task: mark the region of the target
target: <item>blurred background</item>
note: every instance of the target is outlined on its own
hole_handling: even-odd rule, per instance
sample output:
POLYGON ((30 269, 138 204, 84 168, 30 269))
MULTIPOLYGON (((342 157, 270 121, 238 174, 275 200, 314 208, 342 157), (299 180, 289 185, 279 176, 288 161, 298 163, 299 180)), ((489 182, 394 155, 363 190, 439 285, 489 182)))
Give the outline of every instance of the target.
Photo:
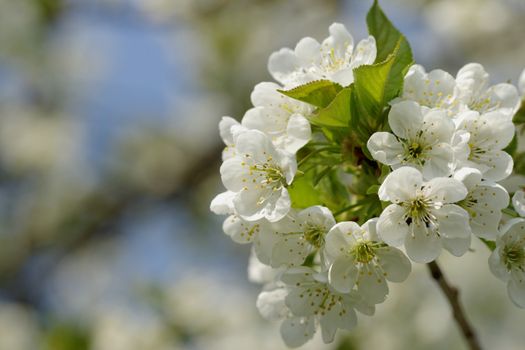
MULTIPOLYGON (((345 23, 357 40, 366 36, 365 16, 372 0, 265 0, 0 0, 0 350, 58 350, 285 349, 276 325, 262 320, 254 305, 260 287, 248 280, 249 248, 232 243, 221 231, 222 218, 209 214, 209 201, 221 188, 219 173, 221 145, 216 124, 224 114, 240 119, 249 105, 249 93, 257 82, 271 79, 265 67, 270 53, 284 46, 293 46, 303 36, 326 37, 328 26, 335 21, 345 23)), ((441 67, 454 74, 465 62, 482 62, 495 81, 516 81, 525 64, 525 2, 521 0, 382 0, 380 5, 411 42, 417 62, 429 69, 441 67)), ((423 266, 416 266, 407 283, 392 286, 391 297, 378 308, 376 317, 360 317, 358 328, 352 333, 340 334, 334 344, 325 346, 317 337, 306 349, 464 349, 464 345, 445 301, 423 266)), ((440 260, 449 279, 460 288, 465 307, 486 348, 522 349, 525 339, 523 328, 525 312, 514 307, 506 296, 505 286, 488 272, 486 248, 475 241, 472 253, 459 260, 445 254, 440 260)))

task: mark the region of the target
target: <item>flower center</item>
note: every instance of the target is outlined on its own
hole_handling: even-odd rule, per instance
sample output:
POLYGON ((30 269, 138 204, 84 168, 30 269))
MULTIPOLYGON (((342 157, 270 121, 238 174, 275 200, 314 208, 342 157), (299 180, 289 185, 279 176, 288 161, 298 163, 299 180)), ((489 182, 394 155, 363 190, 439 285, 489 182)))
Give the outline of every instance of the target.
POLYGON ((279 190, 284 186, 286 186, 286 179, 283 174, 280 168, 269 163, 262 164, 256 164, 250 166, 250 172, 258 172, 260 177, 262 177, 261 184, 267 187, 270 187, 275 190, 279 190))
POLYGON ((480 159, 486 152, 487 151, 479 147, 472 143, 470 143, 468 144, 470 149, 469 160, 471 160, 480 159))
POLYGON ((477 216, 477 212, 471 208, 474 206, 478 203, 478 201, 475 197, 474 199, 470 193, 466 198, 456 204, 458 205, 467 211, 472 218, 476 217, 477 216))
POLYGON ((361 242, 354 246, 351 252, 352 256, 353 255, 355 260, 360 263, 367 264, 372 261, 375 257, 376 255, 375 256, 374 246, 372 242, 368 241, 369 242, 361 242))
POLYGON ((425 161, 425 152, 431 147, 424 142, 421 138, 423 134, 423 130, 420 130, 417 135, 415 139, 411 140, 405 140, 402 142, 404 149, 404 162, 417 163, 423 165, 425 161))
POLYGON ((515 244, 511 245, 508 245, 504 247, 502 254, 502 260, 509 271, 515 268, 519 269, 523 271, 525 266, 525 248, 520 245, 515 244))
POLYGON ((407 210, 406 217, 407 222, 409 225, 412 221, 421 222, 428 224, 433 220, 433 216, 430 212, 431 201, 427 198, 423 196, 418 196, 411 201, 403 203, 407 210))
POLYGON ((312 225, 308 225, 305 230, 304 232, 304 236, 307 241, 313 246, 317 248, 320 248, 324 243, 324 241, 325 229, 321 227, 312 225))

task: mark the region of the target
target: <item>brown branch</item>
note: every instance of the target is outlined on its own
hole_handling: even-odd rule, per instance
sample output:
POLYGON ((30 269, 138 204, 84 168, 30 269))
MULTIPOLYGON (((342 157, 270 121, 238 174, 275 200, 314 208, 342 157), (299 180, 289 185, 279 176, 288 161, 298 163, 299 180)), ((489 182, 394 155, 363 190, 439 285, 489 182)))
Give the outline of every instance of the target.
POLYGON ((436 282, 445 295, 452 309, 454 318, 462 333, 468 345, 470 350, 482 350, 474 330, 467 319, 459 300, 459 293, 457 289, 449 284, 445 278, 442 271, 437 263, 434 261, 427 264, 432 277, 436 282))

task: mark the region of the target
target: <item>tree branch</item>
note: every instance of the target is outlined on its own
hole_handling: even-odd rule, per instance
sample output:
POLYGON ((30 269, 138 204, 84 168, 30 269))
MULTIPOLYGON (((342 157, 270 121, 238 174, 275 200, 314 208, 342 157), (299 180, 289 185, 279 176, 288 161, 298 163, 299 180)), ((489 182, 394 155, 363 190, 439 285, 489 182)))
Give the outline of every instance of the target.
POLYGON ((459 300, 459 293, 457 289, 449 284, 445 278, 437 262, 434 261, 427 264, 432 277, 436 282, 445 295, 452 309, 454 318, 462 333, 468 345, 470 350, 481 350, 481 347, 472 327, 467 319, 459 300))

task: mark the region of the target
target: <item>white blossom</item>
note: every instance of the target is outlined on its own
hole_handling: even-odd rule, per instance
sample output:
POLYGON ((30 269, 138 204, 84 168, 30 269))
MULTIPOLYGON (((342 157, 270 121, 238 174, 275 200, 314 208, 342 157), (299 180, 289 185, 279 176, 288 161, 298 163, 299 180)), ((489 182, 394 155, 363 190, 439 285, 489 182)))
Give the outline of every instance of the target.
POLYGON ((525 69, 524 69, 521 74, 518 83, 519 90, 523 99, 524 96, 525 98, 525 69))
POLYGON ((457 74, 456 81, 459 91, 460 98, 464 105, 470 110, 479 112, 481 114, 496 111, 503 115, 506 120, 511 121, 520 104, 520 98, 516 87, 510 84, 505 83, 489 86, 489 75, 484 69, 482 65, 477 63, 469 63, 460 69, 457 74))
POLYGON ((219 123, 219 130, 221 138, 225 145, 225 147, 222 153, 222 159, 223 161, 236 155, 236 151, 235 147, 234 134, 236 128, 240 128, 240 123, 234 119, 228 116, 224 116, 219 123))
POLYGON ((512 140, 515 132, 515 125, 499 112, 490 112, 480 115, 478 112, 471 111, 460 114, 457 120, 457 129, 467 131, 470 135, 468 144, 470 149, 470 153, 466 162, 462 166, 477 168, 483 174, 483 178, 494 181, 499 181, 507 177, 511 174, 513 166, 513 160, 511 156, 503 150, 512 140))
POLYGON ((379 189, 378 195, 381 200, 393 202, 381 214, 377 224, 377 231, 382 240, 393 246, 400 246, 404 244, 408 256, 415 262, 426 263, 437 259, 443 247, 456 256, 462 256, 470 247, 471 232, 468 213, 456 204, 467 196, 467 190, 461 182, 452 178, 438 177, 424 183, 422 174, 417 170, 411 167, 402 167, 388 175, 379 189))
POLYGON ((275 146, 284 150, 290 153, 295 153, 309 141, 311 136, 311 128, 306 116, 310 115, 313 111, 313 107, 307 104, 288 97, 278 92, 281 87, 275 83, 267 82, 263 82, 256 85, 251 95, 252 102, 255 107, 248 110, 244 116, 241 123, 245 128, 260 130, 269 136, 272 140, 275 146))
POLYGON ((412 65, 404 78, 403 94, 400 99, 394 100, 392 104, 398 103, 401 100, 415 101, 420 105, 427 108, 436 108, 445 110, 450 117, 454 116, 458 111, 460 107, 460 102, 458 99, 458 91, 454 77, 442 70, 437 69, 427 73, 422 65, 412 65))
POLYGON ((393 105, 388 116, 388 121, 393 133, 383 132, 376 132, 370 138, 367 144, 372 156, 378 161, 391 166, 395 169, 405 165, 410 165, 422 170, 424 176, 429 179, 438 176, 447 176, 451 174, 454 168, 454 149, 451 144, 455 131, 455 126, 444 110, 430 109, 422 110, 418 103, 411 101, 402 101, 393 105))
POLYGON ((255 130, 243 130, 235 136, 235 144, 236 154, 232 157, 225 160, 221 166, 220 170, 222 181, 227 190, 235 193, 233 204, 236 214, 245 220, 252 221, 264 218, 272 222, 278 221, 288 213, 291 204, 289 195, 286 187, 292 182, 297 167, 295 158, 289 154, 275 148, 270 139, 262 132, 255 130))
POLYGON ((295 348, 301 346, 313 337, 318 327, 321 328, 323 341, 328 344, 334 340, 337 329, 350 330, 354 328, 357 322, 355 308, 366 315, 372 315, 375 310, 374 306, 365 303, 354 294, 342 294, 335 291, 328 285, 326 273, 318 273, 309 267, 296 267, 286 271, 281 277, 282 286, 271 291, 264 291, 258 298, 257 305, 262 315, 270 319, 285 315, 281 327, 281 335, 287 346, 295 348))
POLYGON ((268 67, 270 72, 275 79, 287 87, 292 87, 316 80, 327 79, 345 86, 350 84, 354 81, 353 69, 362 65, 371 64, 376 60, 376 45, 374 37, 370 36, 359 42, 354 49, 354 39, 343 24, 335 23, 329 27, 330 36, 321 43, 314 39, 309 37, 301 39, 293 50, 285 48, 273 53, 270 57, 268 67))
POLYGON ((521 217, 525 217, 525 191, 523 190, 519 190, 514 193, 514 194, 512 198, 512 203, 515 210, 521 217))
POLYGON ((334 289, 342 293, 349 293, 355 286, 360 296, 370 304, 376 304, 384 301, 388 293, 388 287, 386 280, 393 282, 402 282, 407 278, 411 270, 411 263, 401 250, 388 246, 378 238, 376 231, 376 219, 371 219, 361 226, 354 222, 340 222, 331 229, 326 238, 326 256, 330 266, 329 271, 329 282, 334 289))
POLYGON ((255 240, 258 241, 259 235, 258 235, 261 230, 261 226, 268 226, 269 224, 266 220, 262 219, 253 221, 248 221, 235 214, 233 203, 236 193, 230 191, 226 191, 217 195, 212 201, 210 207, 211 211, 218 215, 230 214, 223 222, 223 232, 227 235, 236 243, 243 244, 251 243, 255 240))
POLYGON ((486 239, 494 240, 496 237, 500 220, 502 216, 501 210, 507 207, 509 202, 509 195, 505 189, 501 185, 488 181, 482 181, 482 174, 477 169, 471 168, 462 168, 454 174, 454 178, 460 181, 464 184, 468 191, 467 197, 457 204, 469 213, 471 230, 477 236, 486 239))
POLYGON ((270 263, 272 267, 287 266, 298 266, 302 264, 310 253, 317 251, 323 248, 326 234, 336 223, 334 218, 331 212, 328 208, 320 206, 313 206, 300 211, 292 210, 288 216, 279 221, 274 223, 268 228, 272 232, 263 232, 262 234, 269 236, 274 235, 271 239, 273 244, 267 252, 260 252, 265 256, 271 256, 270 263))
POLYGON ((489 259, 489 266, 494 275, 503 281, 507 283, 507 290, 510 298, 518 307, 525 308, 525 219, 518 218, 508 222, 506 226, 502 228, 501 235, 496 242, 496 247, 489 259))

